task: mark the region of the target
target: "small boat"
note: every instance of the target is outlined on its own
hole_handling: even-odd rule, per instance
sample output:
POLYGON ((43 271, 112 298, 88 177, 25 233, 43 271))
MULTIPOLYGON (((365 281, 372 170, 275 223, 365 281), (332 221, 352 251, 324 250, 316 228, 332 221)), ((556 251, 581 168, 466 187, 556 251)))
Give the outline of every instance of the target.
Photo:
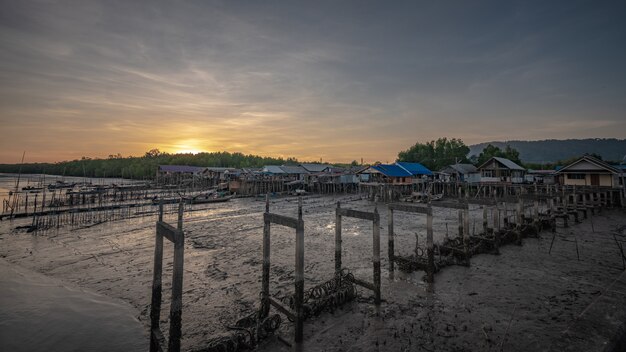
POLYGON ((56 183, 54 184, 49 184, 48 187, 49 190, 62 189, 74 188, 74 186, 78 185, 75 183, 68 183, 61 181, 56 181, 56 183))
POLYGON ((430 194, 422 192, 413 192, 410 196, 403 199, 406 202, 429 203, 427 202, 433 201, 437 201, 442 199, 444 194, 443 193, 439 194, 430 194))
POLYGON ((155 197, 153 198, 152 199, 152 204, 158 205, 159 204, 172 204, 179 203, 181 199, 181 197, 167 198, 161 198, 155 197))
POLYGON ((302 194, 302 196, 307 194, 306 190, 302 189, 297 189, 293 191, 292 190, 291 195, 297 196, 301 196, 302 194))
POLYGON ((430 200, 433 201, 437 201, 442 199, 444 194, 442 193, 440 194, 434 194, 430 195, 430 200))
POLYGON ((185 197, 184 200, 187 204, 196 204, 217 203, 229 201, 232 198, 232 196, 228 196, 222 195, 222 196, 215 194, 217 195, 207 196, 201 195, 193 197, 185 197))

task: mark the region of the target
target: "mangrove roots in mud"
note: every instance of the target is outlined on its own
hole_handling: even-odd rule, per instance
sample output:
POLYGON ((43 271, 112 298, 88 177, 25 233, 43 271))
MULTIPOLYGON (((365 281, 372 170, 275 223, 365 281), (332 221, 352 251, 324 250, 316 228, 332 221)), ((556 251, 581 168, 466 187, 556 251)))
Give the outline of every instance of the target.
POLYGON ((280 327, 282 320, 278 314, 262 319, 259 323, 259 315, 257 311, 236 322, 234 326, 228 328, 233 331, 229 335, 217 337, 209 340, 206 347, 194 351, 197 352, 233 352, 253 349, 259 342, 274 334, 280 327))
MULTIPOLYGON (((194 351, 197 352, 234 352, 254 349, 259 342, 271 336, 279 329, 282 322, 281 316, 276 314, 260 320, 260 312, 264 311, 262 306, 261 309, 237 321, 235 325, 227 327, 232 331, 229 335, 217 337, 208 341, 207 346, 194 351)), ((357 299, 357 292, 356 287, 352 281, 354 275, 343 270, 340 275, 319 285, 312 287, 305 292, 303 304, 304 319, 316 316, 326 310, 332 311, 345 303, 357 299)), ((295 312, 295 300, 293 295, 281 297, 280 301, 295 312)))
MULTIPOLYGON (((355 277, 344 269, 341 273, 332 279, 310 288, 304 292, 303 307, 303 315, 305 320, 313 316, 317 316, 324 311, 333 311, 344 304, 357 298, 357 291, 352 279, 355 277)), ((294 296, 290 295, 279 298, 285 305, 295 311, 295 301, 294 296)))
MULTIPOLYGON (((537 225, 522 225, 519 230, 515 230, 511 227, 508 229, 499 230, 497 239, 493 231, 477 236, 470 236, 467 245, 467 258, 465 252, 465 245, 462 237, 446 239, 441 245, 434 245, 435 258, 433 272, 437 272, 446 266, 457 265, 467 265, 469 257, 480 254, 489 253, 497 253, 497 246, 515 243, 518 237, 517 231, 520 231, 523 238, 531 237, 535 238, 538 237, 540 229, 551 225, 540 223, 537 225)), ((420 270, 428 271, 428 261, 423 249, 418 247, 414 255, 406 256, 395 255, 393 259, 401 271, 408 273, 420 270)))

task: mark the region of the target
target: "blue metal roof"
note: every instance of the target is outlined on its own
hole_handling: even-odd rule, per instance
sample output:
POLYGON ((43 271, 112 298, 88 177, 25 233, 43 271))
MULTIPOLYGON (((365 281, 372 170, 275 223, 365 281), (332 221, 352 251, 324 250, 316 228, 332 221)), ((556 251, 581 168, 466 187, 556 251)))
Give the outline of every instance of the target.
POLYGON ((396 162, 396 164, 405 169, 413 175, 432 175, 432 172, 420 163, 398 162, 396 162))
POLYGON ((396 165, 384 164, 379 164, 371 167, 375 169, 382 173, 386 176, 395 177, 408 177, 413 176, 408 171, 396 165))

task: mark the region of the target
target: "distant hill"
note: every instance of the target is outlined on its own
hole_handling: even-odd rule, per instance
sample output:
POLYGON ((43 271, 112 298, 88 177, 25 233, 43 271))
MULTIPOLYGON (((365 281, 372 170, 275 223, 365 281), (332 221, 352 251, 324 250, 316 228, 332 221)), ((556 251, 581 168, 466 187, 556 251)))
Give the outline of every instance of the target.
POLYGON ((556 140, 551 140, 529 141, 512 141, 504 142, 498 141, 482 143, 470 146, 470 155, 479 155, 482 150, 489 144, 495 145, 502 149, 508 144, 520 152, 520 159, 526 163, 543 163, 554 162, 582 155, 586 153, 592 153, 601 155, 604 160, 611 161, 621 161, 626 154, 626 139, 578 139, 556 140))

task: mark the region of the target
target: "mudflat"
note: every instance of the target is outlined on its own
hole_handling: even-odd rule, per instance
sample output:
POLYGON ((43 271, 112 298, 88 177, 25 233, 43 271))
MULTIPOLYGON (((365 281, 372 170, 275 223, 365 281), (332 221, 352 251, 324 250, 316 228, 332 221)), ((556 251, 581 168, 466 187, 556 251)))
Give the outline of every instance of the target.
MULTIPOLYGON (((502 246, 500 255, 479 255, 471 258, 471 267, 447 267, 436 274, 434 285, 422 282, 423 272, 390 274, 387 254, 387 205, 370 202, 354 195, 340 196, 304 196, 303 207, 305 230, 305 289, 332 278, 334 270, 335 203, 341 201, 342 207, 366 211, 379 210, 381 217, 382 303, 378 308, 369 299, 371 292, 359 288, 361 298, 333 312, 326 312, 305 322, 303 349, 309 351, 471 351, 503 349, 507 351, 547 351, 562 343, 583 319, 602 319, 603 314, 591 316, 596 304, 615 291, 626 294, 625 285, 615 285, 623 280, 623 261, 616 242, 625 242, 626 214, 622 209, 607 209, 567 228, 558 227, 554 240, 552 232, 542 232, 539 239, 524 238, 523 246, 502 246)), ((265 202, 243 197, 226 203, 199 205, 185 215, 183 227, 186 235, 183 288, 183 350, 201 349, 210 338, 230 333, 227 327, 259 307, 261 283, 263 216, 265 202)), ((156 216, 146 216, 79 229, 62 228, 28 233, 15 227, 29 223, 30 219, 0 222, 0 256, 10 263, 130 304, 148 332, 156 216)), ((343 265, 359 278, 372 281, 372 222, 345 218, 343 222, 343 265)), ((271 294, 293 292, 295 237, 292 229, 273 226, 270 283, 271 294)), ((396 254, 407 255, 414 253, 416 237, 422 246, 426 241, 426 216, 396 213, 394 217, 396 254)), ((577 337, 601 351, 619 332, 626 318, 626 302, 613 303, 612 318, 617 322, 614 331, 577 337)), ((434 208, 434 242, 457 235, 457 212, 451 209, 434 208)), ((167 326, 173 247, 166 242, 164 255, 162 326, 167 326)), ((295 217, 297 213, 296 197, 271 199, 271 212, 295 217)), ((470 233, 479 232, 482 226, 482 208, 473 205, 470 209, 470 233)), ((258 348, 262 351, 287 351, 291 349, 272 337, 258 348)), ((284 318, 279 334, 289 341, 293 338, 293 326, 284 318)), ((164 219, 175 225, 176 215, 173 209, 164 219)), ((573 338, 564 345, 577 346, 573 338)))

